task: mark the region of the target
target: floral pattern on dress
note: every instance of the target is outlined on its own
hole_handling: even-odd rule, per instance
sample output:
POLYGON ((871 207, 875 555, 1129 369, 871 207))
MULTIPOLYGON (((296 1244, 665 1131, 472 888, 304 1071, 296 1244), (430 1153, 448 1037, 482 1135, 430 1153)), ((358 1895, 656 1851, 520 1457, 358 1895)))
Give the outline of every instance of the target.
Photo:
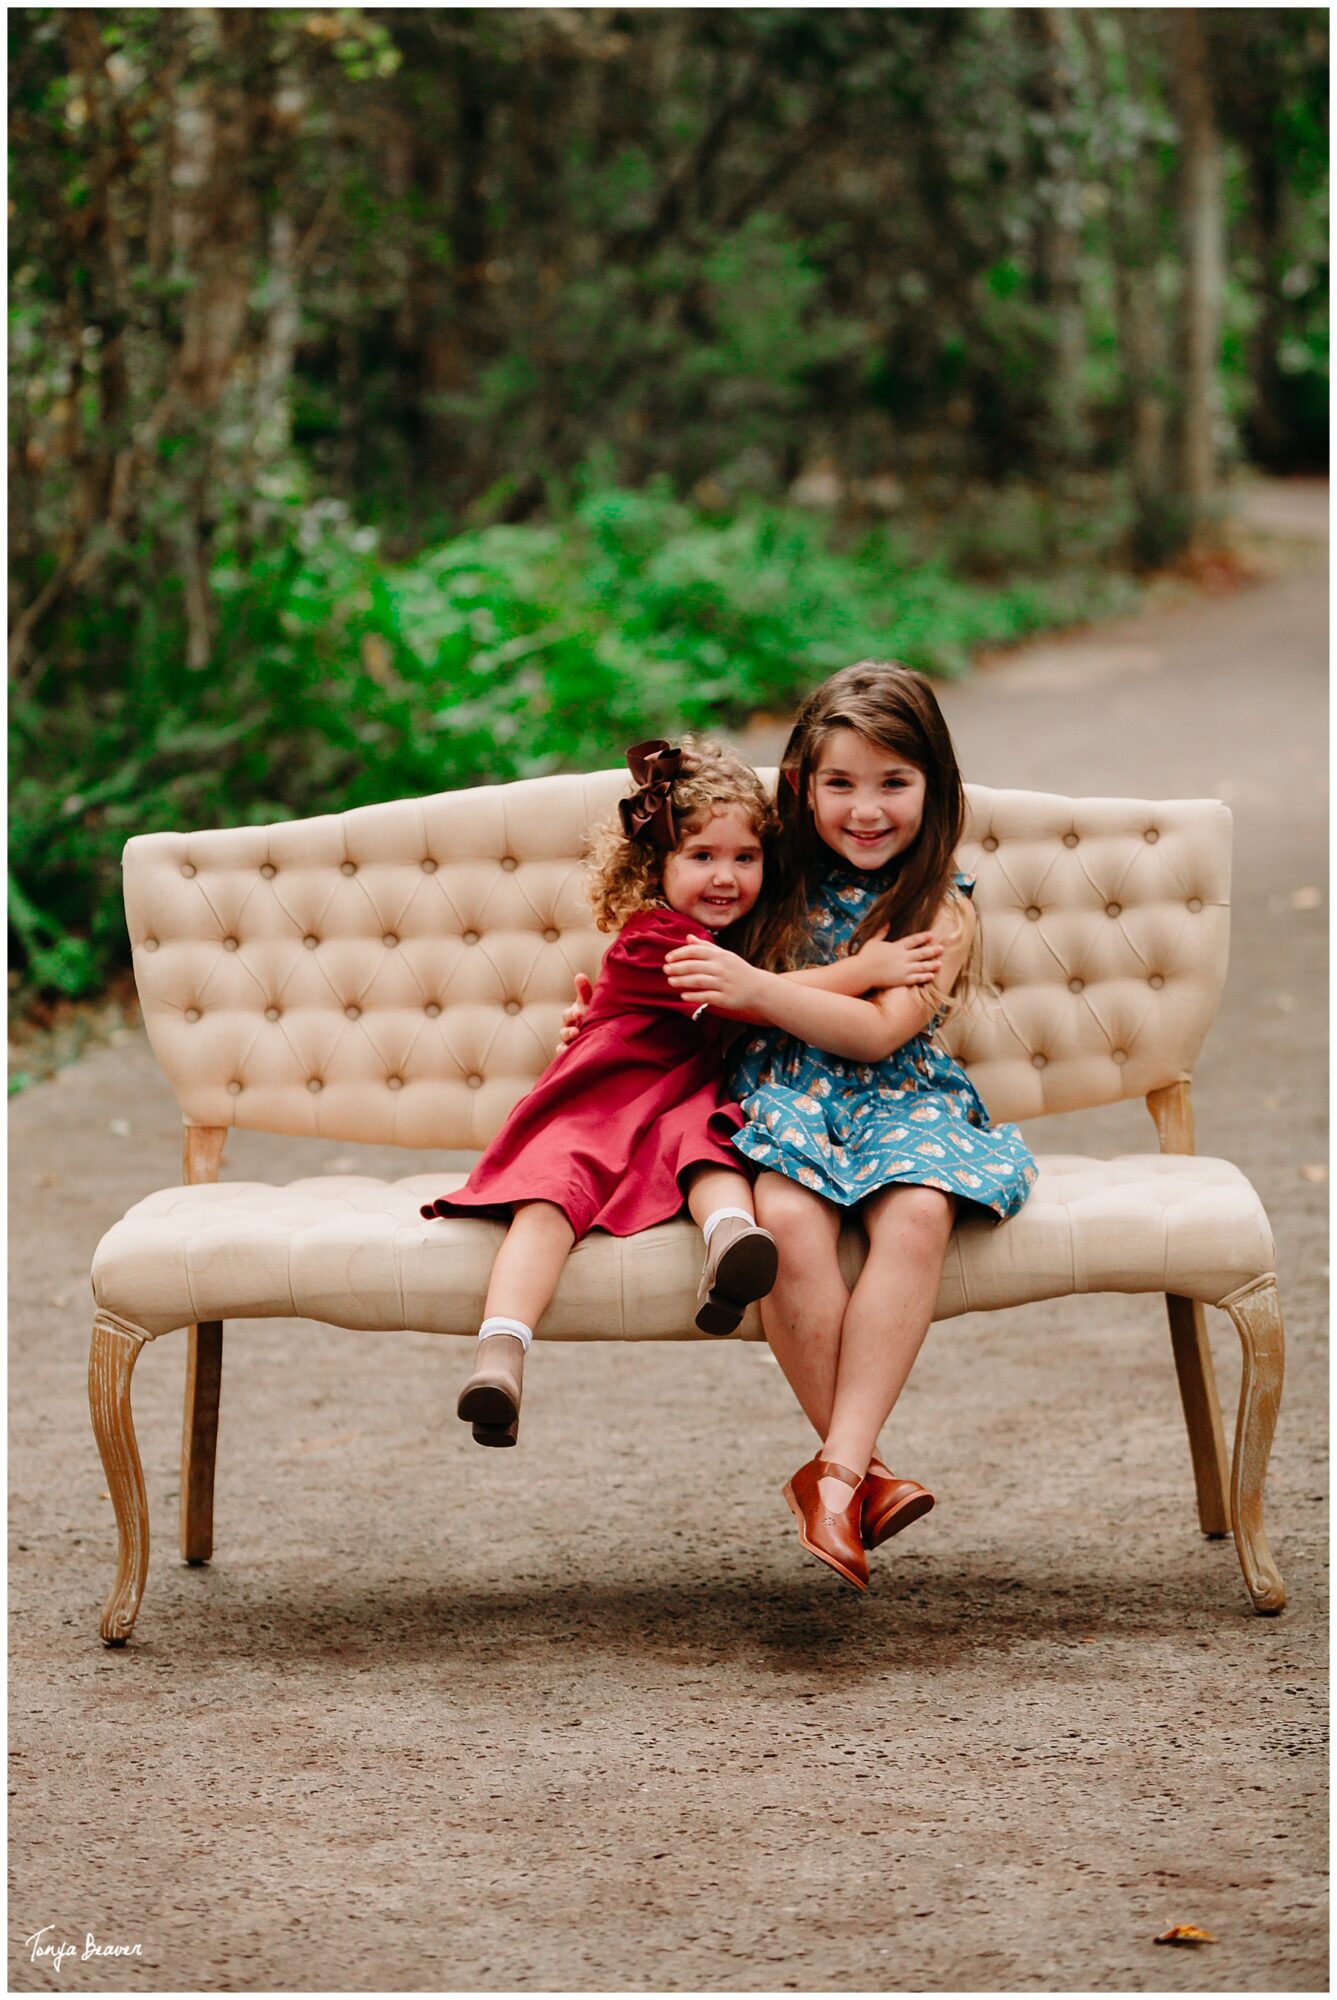
MULTIPOLYGON (((934 1041, 940 1016, 881 1062, 870 1063, 834 1056, 774 1028, 761 1029, 739 1041, 732 1056, 732 1090, 748 1122, 733 1138, 733 1145, 758 1166, 783 1174, 845 1208, 892 1184, 932 1186, 1005 1219, 1020 1210, 1037 1178, 1035 1162, 1015 1124, 991 1124, 986 1108, 964 1069, 934 1041)), ((811 906, 812 930, 806 963, 820 965, 845 956, 865 915, 888 885, 885 873, 866 874, 836 863, 821 881, 811 906)), ((958 873, 954 881, 960 893, 973 894, 973 879, 958 873)))

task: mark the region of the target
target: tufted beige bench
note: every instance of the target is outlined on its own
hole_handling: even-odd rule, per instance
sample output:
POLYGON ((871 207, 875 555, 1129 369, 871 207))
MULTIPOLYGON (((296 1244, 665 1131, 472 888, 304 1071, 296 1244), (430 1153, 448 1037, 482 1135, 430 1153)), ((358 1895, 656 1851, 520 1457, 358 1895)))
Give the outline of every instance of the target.
MULTIPOLYGON (((119 1569, 100 1624, 108 1644, 125 1643, 141 1602, 149 1549, 147 1501, 130 1408, 131 1371, 145 1341, 185 1327, 189 1340, 180 1519, 182 1557, 194 1565, 211 1556, 213 1476, 224 1319, 295 1315, 372 1332, 475 1333, 501 1224, 476 1218, 423 1222, 419 1202, 464 1178, 428 1171, 396 1181, 324 1176, 281 1188, 216 1180, 228 1127, 418 1148, 480 1148, 549 1059, 576 972, 596 973, 606 941, 593 928, 579 881, 585 832, 626 787, 623 772, 535 779, 284 824, 136 837, 124 851, 127 916, 147 1033, 183 1107, 185 1184, 141 1200, 103 1238, 94 1257, 90 1404, 119 1532, 119 1569)), ((1204 1533, 1233 1533, 1254 1608, 1275 1613, 1285 1596, 1263 1532, 1263 1486, 1282 1383, 1283 1346, 1269 1226, 1254 1190, 1230 1163, 1194 1157, 1188 1076, 1220 995, 1227 955, 1231 816, 1219 802, 1081 799, 972 788, 961 864, 977 876, 988 990, 947 1036, 997 1118, 1017 1119, 1145 1096, 1162 1150, 1110 1160, 1048 1155, 1026 1208, 1006 1225, 966 1219, 954 1234, 935 1317, 1097 1291, 1165 1293, 1204 1533), (1227 1310, 1243 1342, 1243 1368, 1233 1465, 1228 1467, 1202 1306, 1227 1310)), ((576 1247, 541 1331, 545 1339, 691 1338, 699 1239, 685 1219, 622 1241, 596 1233, 576 1247)), ((852 1223, 840 1250, 851 1278, 862 1263, 863 1237, 852 1223)), ((739 1333, 761 1337, 755 1308, 739 1333)))

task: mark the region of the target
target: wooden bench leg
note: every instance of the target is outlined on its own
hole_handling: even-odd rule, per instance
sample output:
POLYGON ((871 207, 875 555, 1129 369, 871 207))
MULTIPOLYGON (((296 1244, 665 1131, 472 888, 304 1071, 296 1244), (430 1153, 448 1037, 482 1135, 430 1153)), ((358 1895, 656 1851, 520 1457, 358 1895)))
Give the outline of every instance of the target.
POLYGON ((1166 1301, 1174 1358, 1190 1447, 1201 1531, 1209 1537, 1223 1537, 1230 1532, 1229 1471, 1219 1402, 1204 1309, 1200 1302, 1167 1294, 1166 1301))
POLYGON ((1222 1302, 1239 1334, 1244 1352, 1232 1471, 1231 1510, 1236 1544, 1244 1577, 1255 1611, 1265 1615, 1280 1612, 1286 1601, 1285 1587, 1271 1555, 1263 1522, 1264 1483, 1281 1396, 1284 1368, 1284 1331, 1275 1279, 1269 1276, 1222 1302))
POLYGON ((116 1316, 99 1310, 94 1321, 89 1360, 89 1399, 92 1424, 119 1533, 116 1579, 102 1611, 100 1632, 107 1646, 124 1646, 135 1623, 143 1593, 149 1560, 149 1523, 147 1497, 133 1421, 130 1390, 132 1371, 147 1337, 116 1316))
POLYGON ((213 1552, 213 1499, 223 1340, 223 1322, 206 1322, 189 1328, 182 1440, 179 1537, 182 1559, 190 1565, 208 1562, 213 1552))

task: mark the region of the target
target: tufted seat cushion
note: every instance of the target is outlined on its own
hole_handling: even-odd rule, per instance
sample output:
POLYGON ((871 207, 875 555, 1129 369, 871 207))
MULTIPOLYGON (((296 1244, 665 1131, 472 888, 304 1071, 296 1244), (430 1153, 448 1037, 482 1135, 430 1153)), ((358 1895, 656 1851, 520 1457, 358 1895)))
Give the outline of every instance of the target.
MULTIPOLYGON (((153 1336, 199 1321, 292 1315, 370 1331, 413 1329, 468 1335, 476 1330, 503 1225, 483 1219, 422 1220, 419 1203, 460 1184, 464 1177, 435 1172, 390 1182, 355 1176, 301 1180, 284 1187, 238 1182, 173 1188, 137 1203, 100 1243, 91 1273, 97 1303, 153 1336)), ((1273 1243, 1265 1213, 1248 1180, 1227 1161, 1200 1157, 1137 1155, 1101 1160, 1077 1156, 1042 1156, 1036 1185, 1023 1211, 1004 1225, 969 1218, 954 1233, 934 1317, 1097 1291, 1168 1292, 1214 1304, 1273 1268, 1273 1243)), ((548 1338, 696 1338, 691 1316, 702 1254, 695 1226, 677 1220, 625 1240, 597 1233, 577 1245, 543 1327, 548 1338)), ((842 1238, 842 1262, 851 1281, 863 1262, 863 1237, 850 1225, 842 1238)), ((755 1308, 741 1329, 747 1338, 761 1336, 755 1308)))

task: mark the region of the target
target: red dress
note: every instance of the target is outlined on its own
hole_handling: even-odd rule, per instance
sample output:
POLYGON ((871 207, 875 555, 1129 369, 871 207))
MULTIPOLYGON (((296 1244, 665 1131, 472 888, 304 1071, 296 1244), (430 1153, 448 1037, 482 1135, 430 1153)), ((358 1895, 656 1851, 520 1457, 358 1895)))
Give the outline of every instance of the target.
POLYGON ((751 1170, 728 1140, 744 1121, 739 1106, 722 1099, 721 1021, 676 992, 663 973, 665 954, 701 932, 684 915, 656 908, 628 921, 606 955, 580 1034, 550 1064, 480 1157, 464 1186, 423 1215, 503 1208, 537 1198, 563 1210, 579 1240, 594 1227, 626 1237, 680 1214, 685 1198, 684 1175, 699 1162, 746 1173, 751 1170))

